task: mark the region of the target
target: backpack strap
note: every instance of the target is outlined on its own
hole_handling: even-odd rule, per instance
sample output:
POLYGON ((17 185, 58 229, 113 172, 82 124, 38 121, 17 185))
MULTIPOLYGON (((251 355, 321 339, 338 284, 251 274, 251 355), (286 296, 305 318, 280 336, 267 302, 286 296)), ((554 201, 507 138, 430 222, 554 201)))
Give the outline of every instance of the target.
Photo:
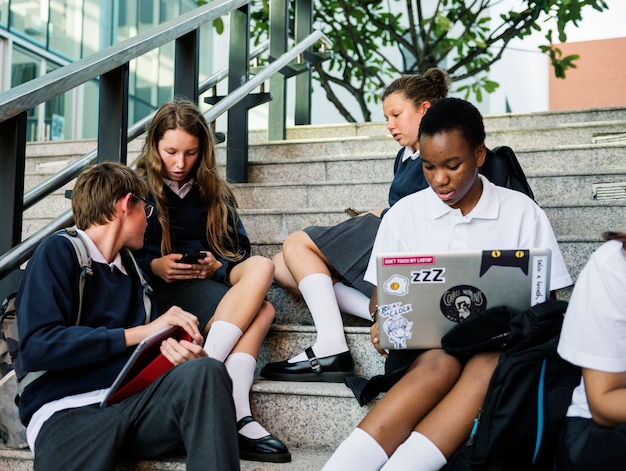
POLYGON ((72 226, 65 229, 65 231, 59 231, 58 234, 66 238, 71 242, 76 254, 79 264, 81 267, 81 273, 79 281, 79 293, 78 312, 76 321, 76 325, 80 324, 82 312, 82 304, 84 288, 87 276, 93 276, 93 271, 91 267, 92 261, 88 251, 86 242, 85 242, 75 226, 72 226))
POLYGON ((143 298, 145 313, 145 324, 149 323, 151 319, 152 305, 151 297, 153 290, 147 281, 142 271, 138 265, 131 251, 127 248, 124 249, 125 254, 132 262, 136 272, 138 274, 142 288, 143 294, 143 298))

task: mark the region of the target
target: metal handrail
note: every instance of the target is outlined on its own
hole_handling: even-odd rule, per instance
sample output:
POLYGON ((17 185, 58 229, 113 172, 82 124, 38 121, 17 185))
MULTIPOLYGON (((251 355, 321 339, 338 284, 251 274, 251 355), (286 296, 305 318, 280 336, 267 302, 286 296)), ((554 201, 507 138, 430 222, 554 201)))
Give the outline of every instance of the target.
MULTIPOLYGON (((320 31, 315 31, 277 59, 266 66, 251 79, 236 89, 220 101, 204 114, 209 122, 213 121, 223 113, 242 100, 252 91, 271 76, 286 67, 301 54, 315 44, 321 42, 328 48, 332 47, 332 42, 320 31)), ((0 279, 19 267, 19 265, 29 258, 43 239, 59 229, 71 224, 72 218, 71 210, 67 210, 54 220, 8 251, 0 257, 0 279)), ((65 175, 75 171, 79 172, 94 159, 96 151, 92 151, 66 169, 65 175)), ((152 114, 134 124, 127 132, 135 137, 142 134, 153 115, 152 114)))
POLYGON ((55 97, 116 69, 127 63, 131 60, 170 42, 185 34, 196 30, 201 26, 228 13, 233 10, 248 4, 249 0, 217 0, 202 7, 199 7, 126 40, 106 48, 89 56, 20 85, 0 94, 0 122, 16 116, 55 97))
MULTIPOLYGON (((23 206, 25 210, 31 207, 43 199, 52 192, 57 190, 72 180, 88 165, 94 164, 97 159, 97 149, 94 149, 63 169, 43 181, 31 189, 25 192, 23 200, 23 206)), ((216 85, 228 76, 228 67, 224 67, 207 78, 207 79, 200 83, 198 89, 200 94, 204 93, 216 85)), ((148 115, 129 127, 127 136, 129 142, 142 135, 146 128, 153 118, 156 112, 153 112, 148 115)), ((250 52, 250 60, 258 57, 268 49, 269 42, 266 41, 250 52)))
POLYGON ((242 100, 253 90, 270 77, 284 68, 301 54, 315 44, 321 42, 328 48, 332 47, 332 42, 320 31, 315 31, 308 36, 278 58, 265 67, 253 77, 221 100, 204 114, 209 122, 213 121, 223 113, 242 100))

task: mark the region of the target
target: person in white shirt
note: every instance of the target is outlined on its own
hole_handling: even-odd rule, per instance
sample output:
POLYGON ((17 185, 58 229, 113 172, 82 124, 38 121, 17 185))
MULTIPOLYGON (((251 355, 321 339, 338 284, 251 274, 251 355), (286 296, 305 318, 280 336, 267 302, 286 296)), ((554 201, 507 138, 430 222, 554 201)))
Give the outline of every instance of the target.
MULTIPOLYGON (((376 284, 375 260, 378 253, 386 252, 500 248, 504 249, 546 247, 552 250, 551 288, 555 290, 571 285, 571 280, 550 224, 545 214, 535 202, 520 192, 495 186, 477 172, 485 159, 486 153, 484 124, 479 111, 469 102, 454 98, 445 98, 434 104, 422 120, 418 134, 424 173, 430 187, 403 198, 390 209, 381 223, 364 280, 376 284)), ((368 470, 439 470, 469 435, 475 418, 483 402, 491 376, 498 360, 498 352, 478 354, 464 363, 440 349, 384 352, 379 345, 378 322, 372 326, 372 342, 379 352, 387 357, 382 391, 388 391, 337 449, 325 466, 324 471, 349 469, 368 470)), ((377 298, 375 289, 370 304, 374 311, 377 298)))
POLYGON ((607 241, 595 251, 578 277, 566 313, 557 350, 561 357, 582 368, 581 383, 574 391, 566 419, 558 438, 556 464, 557 470, 623 469, 626 458, 626 232, 608 232, 603 235, 607 241))

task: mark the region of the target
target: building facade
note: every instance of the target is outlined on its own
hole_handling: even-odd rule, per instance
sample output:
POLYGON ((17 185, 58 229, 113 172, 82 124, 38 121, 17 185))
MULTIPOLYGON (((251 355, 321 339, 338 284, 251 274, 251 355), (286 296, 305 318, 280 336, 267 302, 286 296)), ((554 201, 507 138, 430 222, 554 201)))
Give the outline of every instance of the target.
MULTIPOLYGON (((198 6, 195 0, 0 0, 0 91, 5 91, 107 47, 139 34, 198 6)), ((83 139, 96 137, 97 133, 98 81, 93 81, 28 111, 28 141, 83 139)), ((171 99, 173 87, 174 47, 173 42, 130 63, 129 86, 129 125, 155 109, 164 101, 171 99)), ((200 70, 210 68, 208 62, 201 53, 200 70)), ((201 41, 210 41, 208 30, 201 32, 201 41)))

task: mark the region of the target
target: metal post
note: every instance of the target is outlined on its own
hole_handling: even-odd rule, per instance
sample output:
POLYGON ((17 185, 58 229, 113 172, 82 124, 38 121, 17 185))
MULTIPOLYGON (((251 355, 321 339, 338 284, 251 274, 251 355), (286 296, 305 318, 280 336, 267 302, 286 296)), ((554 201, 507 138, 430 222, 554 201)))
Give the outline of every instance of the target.
MULTIPOLYGON (((269 89, 273 98, 269 105, 268 116, 268 140, 284 140, 286 136, 286 80, 283 74, 278 73, 273 75, 270 79, 269 89)), ((287 50, 287 42, 289 30, 288 23, 289 18, 288 11, 288 4, 287 0, 271 0, 270 4, 269 49, 270 61, 276 60, 279 57, 287 50)))
POLYGON ((0 227, 0 253, 4 253, 19 243, 21 239, 23 212, 23 201, 25 168, 27 111, 25 111, 16 116, 0 123, 0 149, 2 149, 2 158, 0 158, 0 198, 3 202, 0 206, 0 217, 3 223, 0 227))
MULTIPOLYGON (((3 223, 0 227, 0 253, 5 253, 21 242, 23 218, 23 202, 25 171, 27 112, 25 111, 16 116, 0 123, 0 149, 2 149, 2 156, 0 160, 0 198, 2 202, 0 206, 0 217, 3 223)), ((18 270, 0 281, 0 295, 2 299, 7 295, 16 290, 21 274, 18 270)))
MULTIPOLYGON (((307 70, 299 74, 295 77, 295 112, 294 121, 295 125, 307 125, 311 123, 311 102, 312 104, 311 67, 307 62, 307 70)), ((295 38, 296 44, 302 40, 312 32, 313 18, 313 4, 312 0, 297 0, 295 10, 295 38)))
POLYGON ((199 37, 198 30, 195 30, 177 39, 175 43, 175 61, 174 96, 183 96, 197 105, 198 103, 198 39, 199 37))
POLYGON ((116 161, 127 164, 128 101, 129 79, 129 66, 127 62, 121 66, 101 76, 100 81, 99 104, 98 139, 98 149, 97 162, 116 161))
MULTIPOLYGON (((248 108, 245 103, 241 102, 229 109, 227 123, 227 160, 226 177, 229 182, 244 183, 248 181, 248 108)), ((228 88, 230 93, 249 80, 249 35, 250 13, 247 5, 230 13, 229 65, 228 88)))

